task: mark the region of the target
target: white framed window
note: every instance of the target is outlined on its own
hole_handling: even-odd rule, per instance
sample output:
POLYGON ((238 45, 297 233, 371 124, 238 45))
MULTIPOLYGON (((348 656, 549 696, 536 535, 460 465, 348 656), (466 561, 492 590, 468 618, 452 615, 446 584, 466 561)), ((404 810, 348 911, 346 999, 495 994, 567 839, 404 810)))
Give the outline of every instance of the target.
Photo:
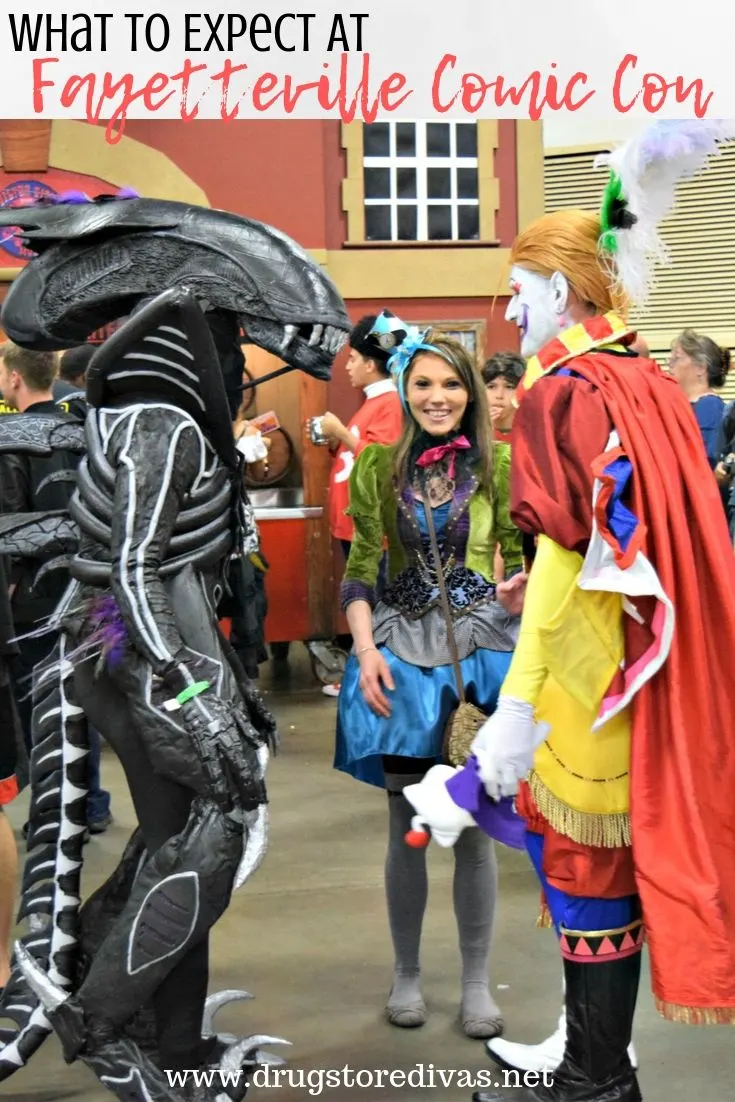
POLYGON ((449 241, 478 240, 480 236, 480 221, 477 123, 473 122, 392 121, 363 125, 363 169, 365 241, 449 241))

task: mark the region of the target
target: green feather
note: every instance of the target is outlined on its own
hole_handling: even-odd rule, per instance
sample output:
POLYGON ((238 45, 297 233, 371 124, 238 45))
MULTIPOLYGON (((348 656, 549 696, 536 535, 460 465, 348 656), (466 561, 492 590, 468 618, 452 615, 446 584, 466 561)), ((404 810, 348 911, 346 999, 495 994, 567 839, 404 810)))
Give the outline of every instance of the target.
POLYGON ((600 214, 601 229, 600 240, 600 247, 604 252, 613 253, 617 252, 617 238, 616 233, 611 224, 611 212, 614 204, 624 201, 621 179, 615 172, 611 171, 602 200, 600 214))

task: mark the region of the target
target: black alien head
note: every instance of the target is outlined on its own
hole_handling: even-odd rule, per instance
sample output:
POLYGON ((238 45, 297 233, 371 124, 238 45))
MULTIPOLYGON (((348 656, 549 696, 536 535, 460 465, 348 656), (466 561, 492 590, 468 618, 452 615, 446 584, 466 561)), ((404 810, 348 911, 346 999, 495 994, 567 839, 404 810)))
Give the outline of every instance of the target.
POLYGON ((351 326, 342 300, 332 281, 296 242, 269 225, 228 213, 170 201, 112 197, 92 202, 58 202, 0 210, 0 227, 16 227, 16 238, 36 254, 12 286, 2 309, 2 324, 10 339, 22 346, 41 350, 71 347, 84 342, 91 333, 132 311, 138 303, 172 286, 187 285, 200 301, 238 318, 251 341, 296 368, 327 380, 335 356, 345 342, 351 326))

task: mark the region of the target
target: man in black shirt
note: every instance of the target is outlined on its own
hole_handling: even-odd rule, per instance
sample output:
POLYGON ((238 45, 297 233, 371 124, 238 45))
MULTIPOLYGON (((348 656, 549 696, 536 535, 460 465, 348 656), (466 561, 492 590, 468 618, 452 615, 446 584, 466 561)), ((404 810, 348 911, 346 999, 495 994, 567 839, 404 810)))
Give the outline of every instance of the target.
MULTIPOLYGON (((33 635, 54 612, 69 582, 66 570, 54 570, 37 580, 38 572, 44 565, 43 559, 23 558, 10 560, 8 578, 12 617, 18 642, 18 653, 10 660, 23 734, 30 754, 32 706, 31 683, 33 668, 45 660, 54 645, 49 634, 33 635)), ((67 510, 74 488, 78 454, 57 447, 48 455, 37 456, 0 451, 0 513, 19 513, 67 510)), ((60 420, 79 420, 60 407, 52 394, 58 365, 54 353, 26 350, 6 341, 0 348, 0 393, 7 406, 26 417, 51 414, 60 420)), ((99 786, 99 746, 90 738, 90 796, 88 804, 88 823, 92 832, 104 830, 110 822, 109 797, 99 786)), ((3 416, 0 420, 0 435, 6 420, 3 416)))
MULTIPOLYGON (((19 454, 0 454, 0 512, 16 513, 67 509, 73 491, 78 455, 56 449, 48 456, 31 456, 19 454)), ((0 393, 9 407, 26 416, 51 414, 65 420, 71 415, 57 406, 52 390, 56 372, 56 358, 53 352, 31 352, 7 342, 0 346, 0 393)), ((49 574, 33 589, 32 584, 40 562, 13 560, 9 579, 13 617, 17 635, 33 631, 54 610, 68 584, 64 571, 49 574)))
POLYGON ((87 343, 67 350, 61 355, 58 370, 58 376, 53 385, 53 395, 59 407, 84 421, 88 410, 86 399, 86 380, 87 368, 98 346, 87 343))

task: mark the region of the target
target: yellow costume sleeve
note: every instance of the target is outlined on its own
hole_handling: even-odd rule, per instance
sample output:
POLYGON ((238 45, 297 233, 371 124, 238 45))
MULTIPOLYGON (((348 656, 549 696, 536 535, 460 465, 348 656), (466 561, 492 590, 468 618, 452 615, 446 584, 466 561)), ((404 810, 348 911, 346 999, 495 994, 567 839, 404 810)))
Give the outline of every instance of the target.
POLYGON ((502 694, 513 697, 535 706, 548 674, 548 666, 542 641, 541 631, 553 618, 566 601, 577 580, 583 560, 578 553, 565 550, 546 536, 541 534, 527 586, 519 636, 513 659, 502 688, 502 694))
POLYGON ((554 830, 585 846, 617 847, 630 844, 629 791, 630 728, 627 710, 614 716, 600 729, 595 729, 601 703, 624 654, 622 599, 620 593, 589 590, 578 585, 583 558, 541 535, 527 586, 518 645, 500 693, 532 705, 537 720, 548 723, 551 731, 537 749, 528 782, 537 809, 554 830))

